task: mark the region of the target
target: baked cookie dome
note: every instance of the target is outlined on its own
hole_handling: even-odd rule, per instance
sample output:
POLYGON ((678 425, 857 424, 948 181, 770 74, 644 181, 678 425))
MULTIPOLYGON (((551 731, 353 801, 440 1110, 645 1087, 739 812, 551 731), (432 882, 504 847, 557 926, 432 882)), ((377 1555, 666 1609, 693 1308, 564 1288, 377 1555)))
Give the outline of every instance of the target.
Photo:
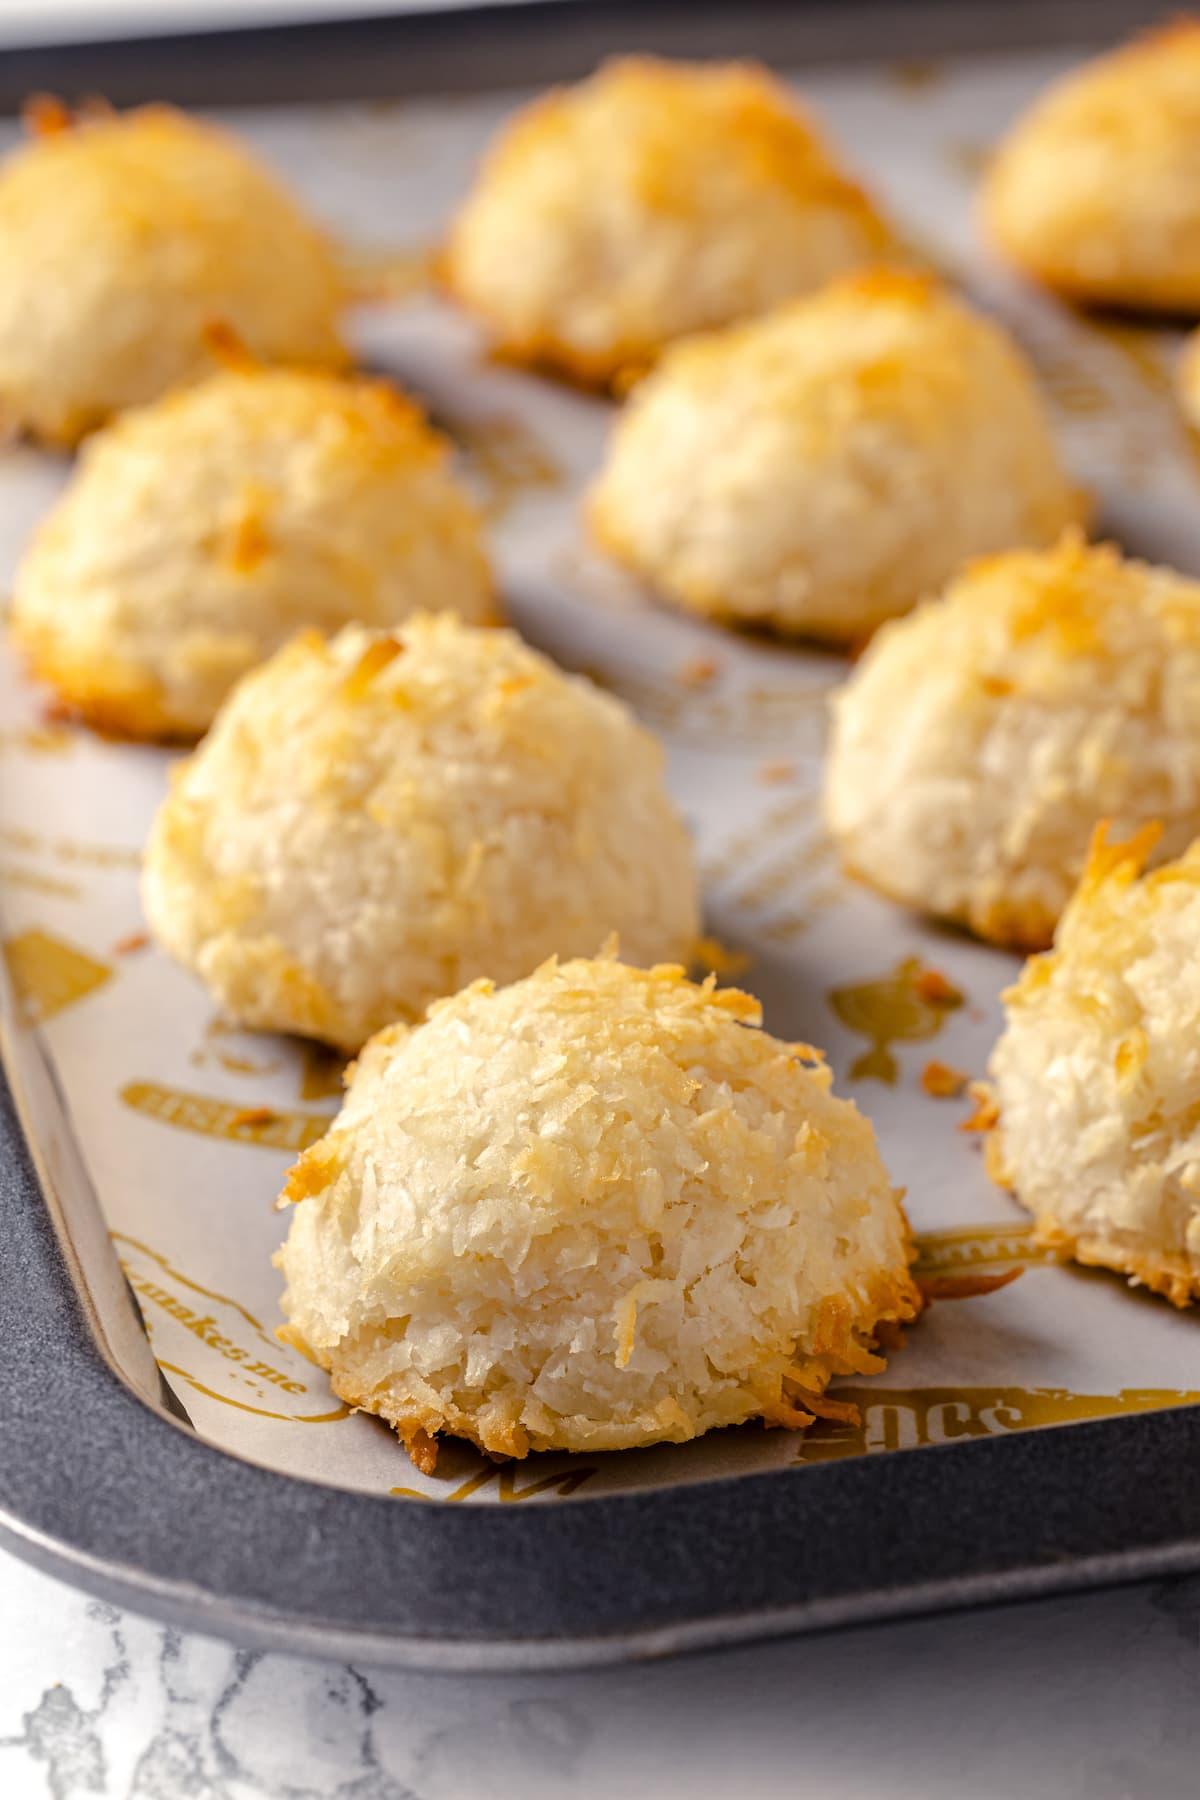
POLYGON ((1200 1293, 1200 1022, 1200 846, 1139 880, 1155 831, 1147 826, 1126 843, 1110 844, 1100 828, 1082 882, 1063 916, 1052 953, 1032 959, 1006 997, 1006 1023, 989 1068, 996 1119, 988 1141, 989 1170, 1035 1216, 1042 1241, 1067 1249, 1078 1261, 1115 1269, 1183 1306, 1200 1293))
POLYGON ((203 979, 226 1014, 247 1026, 309 1034, 352 1052, 385 1023, 419 1016, 427 1004, 491 970, 503 981, 524 975, 548 954, 593 952, 615 931, 631 959, 683 958, 699 930, 691 843, 663 787, 661 749, 619 701, 558 670, 509 632, 473 629, 444 614, 417 617, 391 634, 349 626, 331 640, 306 632, 238 685, 200 749, 180 768, 151 832, 143 877, 146 914, 160 943, 203 979))
POLYGON ((840 171, 831 152, 785 88, 761 68, 745 64, 688 65, 635 57, 610 63, 584 83, 552 92, 516 115, 495 141, 452 230, 445 254, 445 280, 458 299, 481 318, 499 350, 515 359, 545 364, 581 381, 601 383, 645 366, 674 338, 762 311, 786 297, 814 289, 836 274, 887 255, 894 247, 890 233, 863 192, 840 171))
POLYGON ((1182 20, 1089 63, 1052 86, 1016 124, 993 162, 984 190, 984 218, 993 240, 1007 257, 1031 277, 1081 302, 1158 310, 1194 312, 1200 310, 1200 20, 1182 20))
POLYGON ((591 493, 588 519, 600 544, 672 600, 697 613, 833 640, 853 640, 941 585, 969 555, 1053 540, 1081 508, 1058 460, 1031 370, 1003 330, 921 276, 875 270, 829 285, 820 295, 788 305, 761 319, 676 346, 636 391, 614 425, 607 462, 591 493))
POLYGON ((119 410, 148 401, 212 366, 204 336, 215 322, 226 326, 262 361, 336 367, 346 361, 336 322, 343 295, 332 248, 277 181, 232 135, 163 105, 87 118, 24 145, 0 169, 0 415, 11 428, 23 428, 52 443, 69 444, 119 410))
POLYGON ((689 1438, 755 1417, 792 1428, 808 1424, 832 1375, 881 1369, 876 1332, 917 1312, 906 1223, 867 1121, 850 1102, 832 1096, 828 1068, 806 1063, 815 1053, 756 1032, 761 1009, 748 995, 686 981, 682 969, 583 960, 544 966, 507 989, 482 980, 432 1008, 425 1024, 386 1030, 366 1046, 333 1129, 292 1169, 283 1198, 298 1202, 278 1264, 286 1279, 287 1333, 328 1369, 339 1396, 386 1419, 426 1467, 439 1431, 468 1438, 488 1452, 520 1457, 532 1450, 607 1450, 689 1438))
POLYGON ((825 791, 826 823, 851 868, 893 898, 966 926, 994 942, 1031 950, 1046 946, 1084 866, 1092 829, 1102 816, 1126 833, 1153 819, 1165 824, 1162 855, 1178 855, 1200 831, 1200 585, 1171 571, 1124 559, 1112 546, 1088 546, 1072 534, 1050 551, 1009 553, 972 565, 937 599, 879 633, 836 698, 825 791))
POLYGON ((194 737, 205 731, 234 682, 305 626, 334 629, 349 621, 391 627, 415 611, 448 608, 475 622, 490 616, 490 581, 478 517, 447 468, 447 445, 413 405, 383 383, 345 380, 325 373, 251 368, 224 372, 121 417, 90 440, 66 493, 39 531, 17 574, 12 610, 13 633, 37 673, 54 685, 65 702, 94 724, 129 735, 194 737))

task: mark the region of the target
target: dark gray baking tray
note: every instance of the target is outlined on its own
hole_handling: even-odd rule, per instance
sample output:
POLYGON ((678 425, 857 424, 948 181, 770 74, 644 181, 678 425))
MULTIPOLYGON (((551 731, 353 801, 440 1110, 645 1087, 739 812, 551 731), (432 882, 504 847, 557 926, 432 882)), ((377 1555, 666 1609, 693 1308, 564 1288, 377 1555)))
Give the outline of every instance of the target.
POLYGON ((639 0, 504 0, 426 8, 412 0, 393 14, 296 25, 165 35, 151 39, 14 49, 0 55, 0 110, 15 111, 30 93, 48 90, 71 98, 98 93, 121 105, 166 98, 184 105, 229 105, 349 99, 535 84, 580 76, 604 55, 638 50, 683 56, 752 56, 793 68, 808 62, 938 54, 1114 40, 1150 23, 1158 9, 1140 0, 639 0))
MULTIPOLYGON (((428 1668, 480 1669, 578 1666, 1200 1568, 1200 1408, 1175 1409, 664 1489, 527 1507, 420 1505, 336 1489, 265 1470, 200 1440, 156 1368, 73 1142, 67 1110, 33 1034, 8 1029, 0 1078, 0 1541, 50 1571, 115 1601, 244 1643, 428 1668)), ((1142 7, 1027 4, 939 7, 891 4, 732 9, 533 5, 345 26, 0 57, 0 102, 34 87, 223 101, 418 89, 435 77, 463 84, 570 73, 606 49, 656 47, 755 54, 793 62, 811 55, 884 54, 1113 35, 1144 19, 1142 7)))
POLYGON ((94 1201, 46 1110, 59 1103, 32 1038, 18 1056, 22 1111, 55 1147, 59 1167, 35 1166, 9 1082, 0 1086, 0 1240, 3 1250, 0 1368, 0 1541, 48 1570, 107 1598, 247 1644, 437 1669, 556 1668, 595 1663, 1200 1568, 1199 1408, 1164 1411, 662 1490, 528 1507, 419 1505, 317 1485, 252 1465, 195 1437, 158 1375, 94 1201), (136 1389, 117 1369, 140 1369, 136 1389))

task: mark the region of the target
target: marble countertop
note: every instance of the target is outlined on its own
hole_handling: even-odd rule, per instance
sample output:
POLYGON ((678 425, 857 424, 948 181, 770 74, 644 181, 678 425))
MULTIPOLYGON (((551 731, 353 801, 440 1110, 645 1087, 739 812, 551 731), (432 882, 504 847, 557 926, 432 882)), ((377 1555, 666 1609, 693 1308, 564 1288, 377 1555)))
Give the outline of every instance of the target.
POLYGON ((804 1800, 1146 1800, 1196 1800, 1200 1779, 1200 1577, 588 1674, 498 1677, 419 1676, 255 1654, 166 1628, 89 1599, 0 1554, 0 1795, 5 1800, 125 1800, 553 1800, 649 1800, 682 1794, 689 1800, 804 1800))

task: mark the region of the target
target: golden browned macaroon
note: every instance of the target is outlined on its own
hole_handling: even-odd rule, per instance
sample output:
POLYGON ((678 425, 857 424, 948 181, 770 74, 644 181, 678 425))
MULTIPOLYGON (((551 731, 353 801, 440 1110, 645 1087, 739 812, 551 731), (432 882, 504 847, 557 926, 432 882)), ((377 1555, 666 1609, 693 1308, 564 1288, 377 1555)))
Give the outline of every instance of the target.
POLYGON ((1082 881, 1062 918, 1051 953, 1032 959, 1005 998, 1006 1026, 990 1061, 992 1130, 988 1143, 988 1169, 1034 1214, 1041 1241, 1069 1251, 1078 1261, 1114 1269, 1182 1306, 1200 1296, 1200 1052, 1200 847, 1194 844, 1181 859, 1138 879, 1156 837, 1149 826, 1124 843, 1110 843, 1100 828, 1082 881))
POLYGON ((347 360, 336 325, 343 292, 332 248, 275 178, 231 134, 167 107, 154 105, 122 115, 54 116, 55 127, 17 151, 0 170, 0 421, 65 446, 125 407, 145 402, 212 366, 204 335, 215 321, 227 327, 261 360, 331 368, 347 360))
POLYGON ((476 623, 492 616, 491 584, 477 513, 447 467, 448 446, 413 404, 383 383, 310 372, 247 368, 225 372, 123 416, 91 438, 66 493, 38 532, 17 573, 11 619, 15 641, 67 705, 94 725, 127 735, 190 738, 206 730, 235 681, 307 625, 330 631, 350 622, 392 627, 416 611, 451 610, 476 623))
POLYGON ((789 92, 764 70, 749 64, 690 65, 635 58, 612 62, 580 85, 554 91, 522 111, 500 132, 453 227, 444 258, 444 278, 458 299, 481 318, 497 349, 515 359, 548 365, 583 382, 604 383, 653 361, 665 344, 686 333, 752 315, 791 295, 812 290, 836 274, 893 252, 894 240, 867 197, 845 174, 789 92))
POLYGON ((1123 835, 1154 819, 1165 827, 1160 855, 1179 855, 1200 832, 1200 583, 1126 558, 1110 546, 1089 546, 1073 534, 1049 551, 1007 553, 969 566, 939 599, 881 630, 837 697, 825 782, 826 823, 850 867, 881 890, 912 906, 961 924, 998 943, 1026 949, 1044 949, 1083 869, 1092 829, 1104 817, 1123 835))
POLYGON ((668 598, 702 615, 836 641, 853 641, 941 586, 969 555, 1052 541, 1082 509, 1059 461, 1031 369, 1004 329, 920 275, 870 270, 752 321, 676 345, 635 392, 615 422, 606 463, 589 497, 588 521, 600 544, 668 598))
POLYGON ((634 961, 686 958, 698 931, 698 898, 690 839, 664 787, 662 750, 618 700, 560 671, 508 631, 475 629, 447 613, 417 616, 391 633, 347 627, 331 640, 305 633, 238 685, 199 750, 179 769, 147 843, 143 889, 147 916, 160 943, 202 978, 228 1016, 250 1027, 298 1032, 354 1051, 375 1031, 486 973, 515 980, 550 954, 591 954, 615 931, 634 961))
POLYGON ((1200 312, 1200 20, 1184 19, 1083 66, 1052 86, 1014 126, 991 167, 984 190, 984 217, 991 236, 1003 253, 1030 277, 1080 302, 1173 312, 1200 312))
POLYGON ((357 1062, 341 1115, 291 1172, 283 1199, 298 1202, 278 1263, 287 1281, 285 1334, 325 1366, 340 1397, 389 1421, 421 1466, 431 1467, 439 1432, 467 1438, 489 1453, 521 1457, 534 1450, 598 1451, 685 1440, 753 1418, 796 1429, 812 1422, 831 1377, 882 1369, 877 1337, 918 1312, 906 1222, 866 1118, 830 1091, 831 1075, 806 1046, 788 1045, 758 1031, 761 1009, 747 994, 689 983, 677 966, 640 970, 598 960, 553 963, 507 989, 483 980, 433 1008, 424 1024, 381 1032, 357 1062))

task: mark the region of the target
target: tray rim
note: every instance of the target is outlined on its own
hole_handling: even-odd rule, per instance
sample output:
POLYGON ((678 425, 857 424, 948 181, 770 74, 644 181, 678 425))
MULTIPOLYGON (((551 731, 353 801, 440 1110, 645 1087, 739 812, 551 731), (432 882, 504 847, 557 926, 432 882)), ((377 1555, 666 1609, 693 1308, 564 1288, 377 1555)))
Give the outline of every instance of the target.
POLYGON ((0 51, 0 113, 19 111, 27 95, 46 90, 74 95, 102 93, 119 106, 166 98, 187 106, 240 106, 506 88, 579 76, 602 57, 619 51, 705 57, 758 57, 784 64, 941 55, 1096 44, 1147 26, 1145 6, 1137 0, 745 0, 735 9, 718 0, 509 0, 458 0, 444 6, 408 0, 403 10, 196 28, 168 34, 23 41, 0 51))
MULTIPOLYGON (((90 1185, 57 1183, 37 1168, 11 1046, 0 1058, 0 1241, 5 1242, 6 1304, 0 1311, 0 1543, 40 1568, 117 1604, 244 1645, 434 1671, 481 1672, 574 1669, 1200 1570, 1200 1492, 1185 1477, 1200 1451, 1200 1404, 901 1451, 529 1507, 428 1505, 334 1487, 276 1471, 202 1439, 151 1394, 119 1371, 105 1343, 105 1322, 141 1326, 90 1185)), ((26 1055, 41 1054, 36 1035, 28 1032, 26 1055)))
MULTIPOLYGON (((893 1453, 542 1506, 427 1506, 327 1486, 268 1469, 201 1439, 153 1399, 150 1379, 137 1392, 104 1347, 104 1311, 125 1332, 140 1321, 92 1195, 68 1197, 41 1177, 2 1054, 0 1058, 0 1228, 5 1246, 0 1331, 0 1544, 49 1572, 119 1604, 243 1644, 429 1670, 494 1671, 576 1669, 775 1636, 1200 1570, 1200 1492, 1190 1493, 1186 1468, 1200 1450, 1200 1406, 1186 1406, 893 1453), (98 1307, 79 1238, 104 1245, 106 1304, 98 1307), (228 1533, 229 1508, 238 1507, 239 1534, 228 1533)), ((408 80, 463 62, 460 32, 477 20, 484 29, 470 86, 503 86, 512 76, 512 59, 479 69, 496 43, 518 44, 553 25, 565 63, 590 54, 606 31, 620 41, 645 10, 614 0, 535 0, 516 8, 476 5, 386 19, 205 34, 204 45, 224 61, 232 47, 346 44, 417 46, 408 80)), ((953 8, 956 18, 1006 15, 1009 48, 1021 48, 1021 27, 1093 37, 1141 15, 1121 0, 1084 8, 1010 0, 1008 5, 953 8)), ((0 101, 39 82, 39 51, 0 52, 0 101)), ((144 68, 187 67, 200 39, 160 39, 144 68)), ((901 19, 898 0, 840 9, 851 56, 855 13, 901 19)), ((66 79, 98 46, 53 47, 66 79)), ((951 9, 922 4, 915 12, 947 20, 951 9)), ((106 46, 128 58, 147 47, 106 46)), ((660 0, 658 18, 682 11, 660 0)), ((888 53, 873 36, 871 58, 888 53)))

